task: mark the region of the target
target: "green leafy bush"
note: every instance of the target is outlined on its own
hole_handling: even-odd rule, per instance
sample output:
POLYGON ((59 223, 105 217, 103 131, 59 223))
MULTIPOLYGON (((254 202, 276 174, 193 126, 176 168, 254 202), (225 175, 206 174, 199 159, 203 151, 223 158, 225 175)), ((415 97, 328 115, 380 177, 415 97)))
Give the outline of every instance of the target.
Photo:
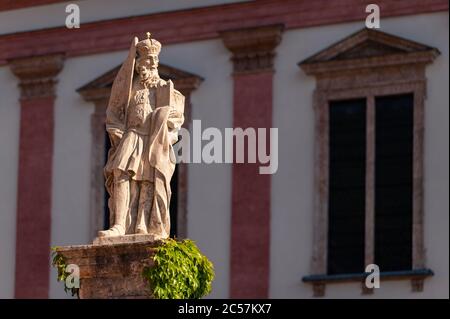
POLYGON ((51 247, 52 255, 52 266, 57 268, 58 275, 57 280, 58 281, 62 281, 64 284, 64 290, 66 293, 70 291, 72 296, 76 296, 79 297, 79 288, 67 288, 66 283, 66 279, 69 273, 65 271, 67 266, 65 258, 60 254, 57 251, 58 247, 51 247))
POLYGON ((153 267, 145 267, 143 271, 143 276, 149 281, 151 290, 155 298, 160 299, 198 299, 210 293, 211 289, 211 284, 214 277, 214 271, 212 263, 200 251, 192 240, 177 241, 172 239, 166 239, 161 247, 156 248, 156 252, 153 258, 155 263, 153 267))

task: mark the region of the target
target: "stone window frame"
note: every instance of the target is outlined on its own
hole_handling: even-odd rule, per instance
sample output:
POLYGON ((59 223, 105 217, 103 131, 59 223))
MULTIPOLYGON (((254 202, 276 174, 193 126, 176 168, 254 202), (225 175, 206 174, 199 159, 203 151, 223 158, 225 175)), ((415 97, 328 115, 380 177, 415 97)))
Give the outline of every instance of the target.
MULTIPOLYGON (((121 66, 121 64, 86 84, 76 90, 82 97, 86 101, 94 104, 94 111, 91 116, 91 163, 90 174, 91 178, 90 183, 90 228, 89 232, 91 240, 97 237, 98 230, 103 230, 104 226, 104 216, 105 194, 103 170, 104 166, 105 142, 105 130, 106 110, 111 92, 112 84, 121 66)), ((181 70, 164 64, 160 64, 158 70, 161 78, 165 80, 172 80, 175 88, 185 96, 185 110, 184 112, 185 120, 182 127, 190 130, 192 105, 191 102, 191 93, 198 88, 204 79, 198 75, 181 70)), ((188 210, 187 206, 188 196, 188 178, 187 163, 178 163, 178 170, 177 238, 187 238, 187 228, 188 210)))
POLYGON ((365 283, 366 273, 357 274, 327 275, 328 226, 329 140, 328 132, 329 124, 329 101, 362 98, 366 98, 366 179, 365 216, 365 265, 374 264, 374 251, 375 147, 375 97, 410 93, 414 95, 414 112, 413 127, 414 133, 413 150, 413 235, 412 270, 397 272, 381 272, 381 279, 386 280, 411 279, 412 291, 422 291, 424 278, 434 275, 432 270, 425 268, 425 258, 423 216, 423 171, 424 111, 426 95, 426 84, 425 69, 440 53, 438 49, 372 29, 363 29, 298 64, 307 75, 315 76, 316 84, 313 100, 315 117, 314 182, 313 253, 311 264, 311 275, 303 277, 303 281, 312 284, 314 297, 324 296, 326 283, 362 281, 362 294, 373 294, 373 289, 366 288, 365 283))

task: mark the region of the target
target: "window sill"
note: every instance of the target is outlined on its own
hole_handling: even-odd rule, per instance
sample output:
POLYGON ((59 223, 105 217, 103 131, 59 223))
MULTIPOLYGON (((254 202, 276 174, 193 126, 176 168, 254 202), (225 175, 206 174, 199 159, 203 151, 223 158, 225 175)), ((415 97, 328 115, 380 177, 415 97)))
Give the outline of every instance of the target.
MULTIPOLYGON (((365 285, 365 278, 371 273, 352 273, 350 274, 343 274, 329 275, 325 274, 321 275, 309 275, 302 278, 303 282, 313 284, 314 297, 320 297, 325 295, 325 284, 348 282, 362 282, 362 294, 368 294, 373 293, 373 289, 367 288, 365 285)), ((433 276, 434 272, 431 269, 425 268, 421 269, 398 271, 380 272, 380 280, 411 280, 412 287, 412 291, 417 292, 423 291, 423 283, 425 278, 433 276)))

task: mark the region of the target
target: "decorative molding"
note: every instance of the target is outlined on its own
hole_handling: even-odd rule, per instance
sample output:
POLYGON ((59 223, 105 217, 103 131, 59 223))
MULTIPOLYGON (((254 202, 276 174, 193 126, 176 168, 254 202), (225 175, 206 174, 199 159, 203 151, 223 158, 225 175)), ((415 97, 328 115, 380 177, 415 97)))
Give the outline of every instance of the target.
MULTIPOLYGON (((366 277, 371 273, 351 273, 349 274, 325 275, 326 274, 303 276, 302 281, 311 284, 313 289, 313 297, 321 297, 325 295, 326 284, 335 284, 344 283, 361 282, 361 290, 362 294, 371 294, 379 288, 367 288, 365 284, 366 277)), ((412 285, 412 291, 419 292, 423 290, 423 281, 428 277, 434 276, 434 273, 431 269, 424 268, 418 269, 400 271, 380 272, 380 289, 382 286, 384 281, 410 280, 412 285)))
POLYGON ((111 91, 111 87, 87 87, 89 88, 81 89, 77 89, 77 92, 82 96, 85 101, 97 103, 95 102, 100 101, 103 102, 105 99, 107 105, 110 95, 111 91))
POLYGON ((321 297, 325 296, 326 287, 325 283, 321 282, 316 282, 312 284, 313 290, 313 297, 321 297))
POLYGON ((413 249, 412 256, 413 262, 412 264, 414 269, 425 268, 426 262, 424 242, 424 206, 423 208, 424 198, 423 184, 424 176, 424 132, 426 88, 425 66, 423 66, 418 70, 423 79, 422 84, 416 84, 414 91, 414 101, 413 128, 414 132, 413 149, 413 223, 412 239, 413 249))
POLYGON ((299 64, 310 64, 335 60, 341 60, 365 58, 388 55, 398 53, 405 53, 435 50, 437 49, 409 40, 380 31, 373 29, 364 28, 330 46, 327 48, 304 60, 299 64))
POLYGON ((421 44, 382 32, 371 29, 363 29, 299 63, 299 65, 306 74, 310 75, 330 77, 329 73, 354 72, 354 70, 395 66, 414 64, 426 64, 432 62, 440 53, 438 49, 421 44))
POLYGON ((323 274, 327 273, 327 254, 328 232, 323 230, 328 230, 328 200, 323 200, 328 198, 328 190, 329 167, 328 162, 329 150, 328 146, 329 142, 329 112, 323 111, 323 107, 327 102, 317 88, 314 94, 315 131, 314 152, 315 163, 314 168, 314 192, 313 237, 313 254, 311 262, 312 274, 323 274))
MULTIPOLYGON (((91 137, 92 141, 91 148, 91 193, 90 198, 91 222, 90 233, 92 238, 97 237, 98 230, 103 230, 104 224, 104 215, 105 195, 103 170, 105 158, 105 129, 106 111, 113 82, 121 66, 121 64, 76 90, 86 101, 94 103, 95 107, 94 112, 91 116, 91 137)), ((160 64, 158 70, 161 77, 165 80, 172 80, 176 89, 180 91, 185 97, 185 120, 182 127, 189 129, 191 118, 191 94, 202 82, 203 78, 199 76, 164 64, 160 64)), ((178 163, 178 202, 177 237, 182 238, 187 237, 187 220, 188 216, 187 207, 187 164, 183 163, 178 163)))
MULTIPOLYGON (((375 155, 376 132, 375 125, 376 127, 375 118, 375 97, 371 95, 367 97, 366 104, 366 165, 365 169, 366 173, 365 178, 365 228, 364 259, 365 265, 375 264, 375 228, 374 226, 375 220, 375 155)), ((365 289, 365 282, 363 282, 362 294, 368 294, 373 293, 373 289, 365 289)))
MULTIPOLYGON (((121 64, 81 87, 77 89, 77 92, 81 94, 86 101, 92 101, 105 98, 109 99, 110 91, 113 82, 121 66, 121 64)), ((204 79, 200 76, 163 64, 159 64, 158 70, 160 77, 165 80, 171 80, 174 82, 174 86, 183 94, 189 94, 199 86, 204 79)))
POLYGON ((422 277, 419 277, 411 279, 411 291, 414 292, 422 292, 424 288, 424 278, 422 277))
POLYGON ((55 97, 55 85, 57 81, 55 78, 62 68, 64 63, 64 54, 54 54, 56 55, 41 56, 37 56, 25 58, 21 58, 9 61, 9 64, 13 73, 18 77, 20 81, 19 85, 21 89, 21 99, 29 99, 45 97, 55 97))
POLYGON ((281 23, 276 25, 266 26, 245 29, 231 30, 220 32, 223 41, 227 49, 231 51, 233 55, 231 59, 233 62, 235 73, 242 73, 260 71, 272 71, 275 54, 275 48, 280 43, 284 27, 281 23))
MULTIPOLYGON (((159 13, 87 23, 83 23, 81 29, 69 29, 62 27, 0 35, 0 65, 5 64, 8 59, 33 55, 40 55, 65 52, 68 57, 90 54, 102 53, 129 49, 131 34, 143 37, 149 29, 163 43, 170 44, 220 38, 219 31, 240 28, 255 27, 272 24, 284 24, 287 29, 303 28, 355 21, 363 21, 366 17, 365 8, 367 4, 360 0, 342 0, 330 7, 327 0, 304 1, 292 0, 284 0, 282 4, 277 0, 259 0, 159 13)), ((397 16, 444 11, 448 11, 448 0, 380 0, 376 2, 379 5, 384 18, 397 16)))
POLYGON ((437 49, 378 31, 364 29, 356 33, 299 63, 302 70, 309 75, 316 76, 316 89, 314 93, 315 127, 315 170, 314 244, 311 268, 311 273, 319 276, 327 273, 328 192, 328 125, 328 115, 329 101, 365 97, 367 102, 367 112, 366 187, 365 264, 373 263, 374 257, 374 169, 374 144, 375 140, 374 123, 374 98, 378 96, 408 93, 414 93, 414 121, 413 214, 413 270, 424 268, 425 264, 423 230, 423 151, 424 105, 426 89, 425 67, 440 53, 437 49))

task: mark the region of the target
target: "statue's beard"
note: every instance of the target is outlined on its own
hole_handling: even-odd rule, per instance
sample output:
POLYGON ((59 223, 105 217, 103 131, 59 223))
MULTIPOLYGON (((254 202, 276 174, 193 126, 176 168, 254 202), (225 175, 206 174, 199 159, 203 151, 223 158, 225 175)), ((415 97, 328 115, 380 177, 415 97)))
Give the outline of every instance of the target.
POLYGON ((156 82, 160 79, 159 74, 157 68, 156 68, 148 71, 149 72, 139 74, 140 76, 141 82, 144 84, 152 84, 156 82))

